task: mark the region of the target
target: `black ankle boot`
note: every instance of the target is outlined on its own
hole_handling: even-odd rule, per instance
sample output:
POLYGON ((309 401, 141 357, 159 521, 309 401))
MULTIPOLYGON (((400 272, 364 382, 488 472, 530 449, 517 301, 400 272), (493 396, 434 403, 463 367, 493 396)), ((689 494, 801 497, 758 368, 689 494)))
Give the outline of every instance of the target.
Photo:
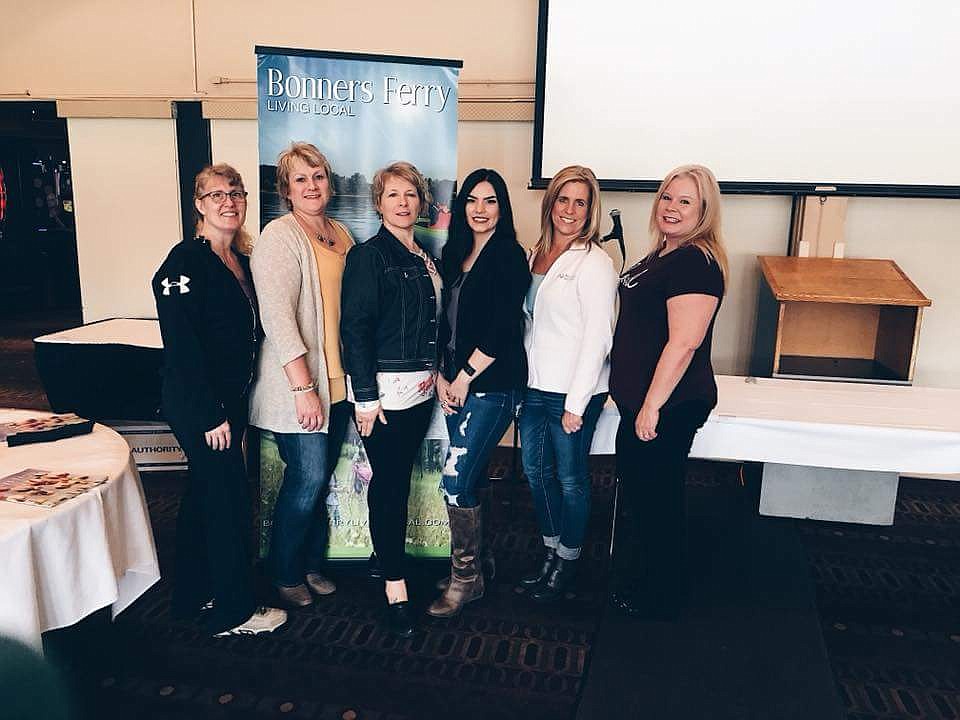
POLYGON ((554 566, 545 582, 535 589, 531 595, 532 599, 538 602, 551 602, 562 596, 572 584, 577 562, 576 560, 566 560, 557 556, 554 566))
POLYGON ((530 588, 541 584, 549 575, 553 569, 556 558, 556 549, 551 547, 546 547, 544 556, 531 572, 520 578, 520 586, 530 588))

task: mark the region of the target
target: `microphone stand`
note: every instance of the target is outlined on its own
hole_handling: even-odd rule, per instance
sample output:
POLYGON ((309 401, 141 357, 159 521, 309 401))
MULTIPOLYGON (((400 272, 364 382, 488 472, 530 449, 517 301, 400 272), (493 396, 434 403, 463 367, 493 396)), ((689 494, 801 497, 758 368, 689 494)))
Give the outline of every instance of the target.
POLYGON ((625 243, 623 229, 621 221, 621 211, 614 207, 609 213, 613 223, 610 233, 600 238, 601 243, 607 242, 613 239, 617 239, 621 255, 622 262, 621 265, 621 274, 625 268, 625 243))

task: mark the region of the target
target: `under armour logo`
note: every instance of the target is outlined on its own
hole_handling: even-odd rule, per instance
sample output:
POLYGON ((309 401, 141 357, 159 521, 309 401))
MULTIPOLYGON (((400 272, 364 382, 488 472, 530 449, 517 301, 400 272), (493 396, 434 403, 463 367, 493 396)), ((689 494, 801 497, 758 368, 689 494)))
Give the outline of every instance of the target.
POLYGON ((160 282, 164 289, 162 294, 165 296, 169 296, 171 287, 177 287, 181 295, 190 292, 188 285, 190 281, 190 278, 184 275, 179 275, 179 281, 172 281, 168 278, 165 278, 160 282))

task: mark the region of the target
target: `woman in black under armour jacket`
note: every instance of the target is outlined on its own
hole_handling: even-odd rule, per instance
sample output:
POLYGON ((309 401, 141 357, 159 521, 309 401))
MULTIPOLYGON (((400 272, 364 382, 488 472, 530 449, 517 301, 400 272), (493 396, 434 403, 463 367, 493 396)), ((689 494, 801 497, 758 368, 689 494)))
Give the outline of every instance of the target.
POLYGON ((156 274, 152 283, 164 345, 162 410, 189 460, 190 481, 180 506, 177 527, 177 556, 172 599, 173 614, 186 618, 203 614, 203 626, 212 634, 252 634, 274 630, 286 621, 284 610, 257 607, 253 588, 250 499, 240 443, 247 423, 247 402, 258 341, 259 323, 248 260, 249 238, 243 228, 246 209, 246 194, 240 175, 227 164, 204 167, 195 180, 196 236, 175 245, 156 274))

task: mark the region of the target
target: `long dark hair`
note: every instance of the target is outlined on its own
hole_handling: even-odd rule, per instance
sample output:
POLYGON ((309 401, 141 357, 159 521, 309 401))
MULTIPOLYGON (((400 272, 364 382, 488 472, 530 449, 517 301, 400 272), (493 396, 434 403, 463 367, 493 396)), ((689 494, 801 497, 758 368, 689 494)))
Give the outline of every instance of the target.
POLYGON ((516 233, 512 209, 506 184, 501 175, 493 169, 481 168, 472 172, 467 176, 454 200, 449 234, 441 256, 441 271, 445 284, 453 283, 460 275, 463 262, 472 251, 474 246, 473 232, 467 223, 466 210, 467 198, 478 184, 485 181, 490 183, 496 195, 499 209, 499 219, 491 240, 516 242, 516 233))

